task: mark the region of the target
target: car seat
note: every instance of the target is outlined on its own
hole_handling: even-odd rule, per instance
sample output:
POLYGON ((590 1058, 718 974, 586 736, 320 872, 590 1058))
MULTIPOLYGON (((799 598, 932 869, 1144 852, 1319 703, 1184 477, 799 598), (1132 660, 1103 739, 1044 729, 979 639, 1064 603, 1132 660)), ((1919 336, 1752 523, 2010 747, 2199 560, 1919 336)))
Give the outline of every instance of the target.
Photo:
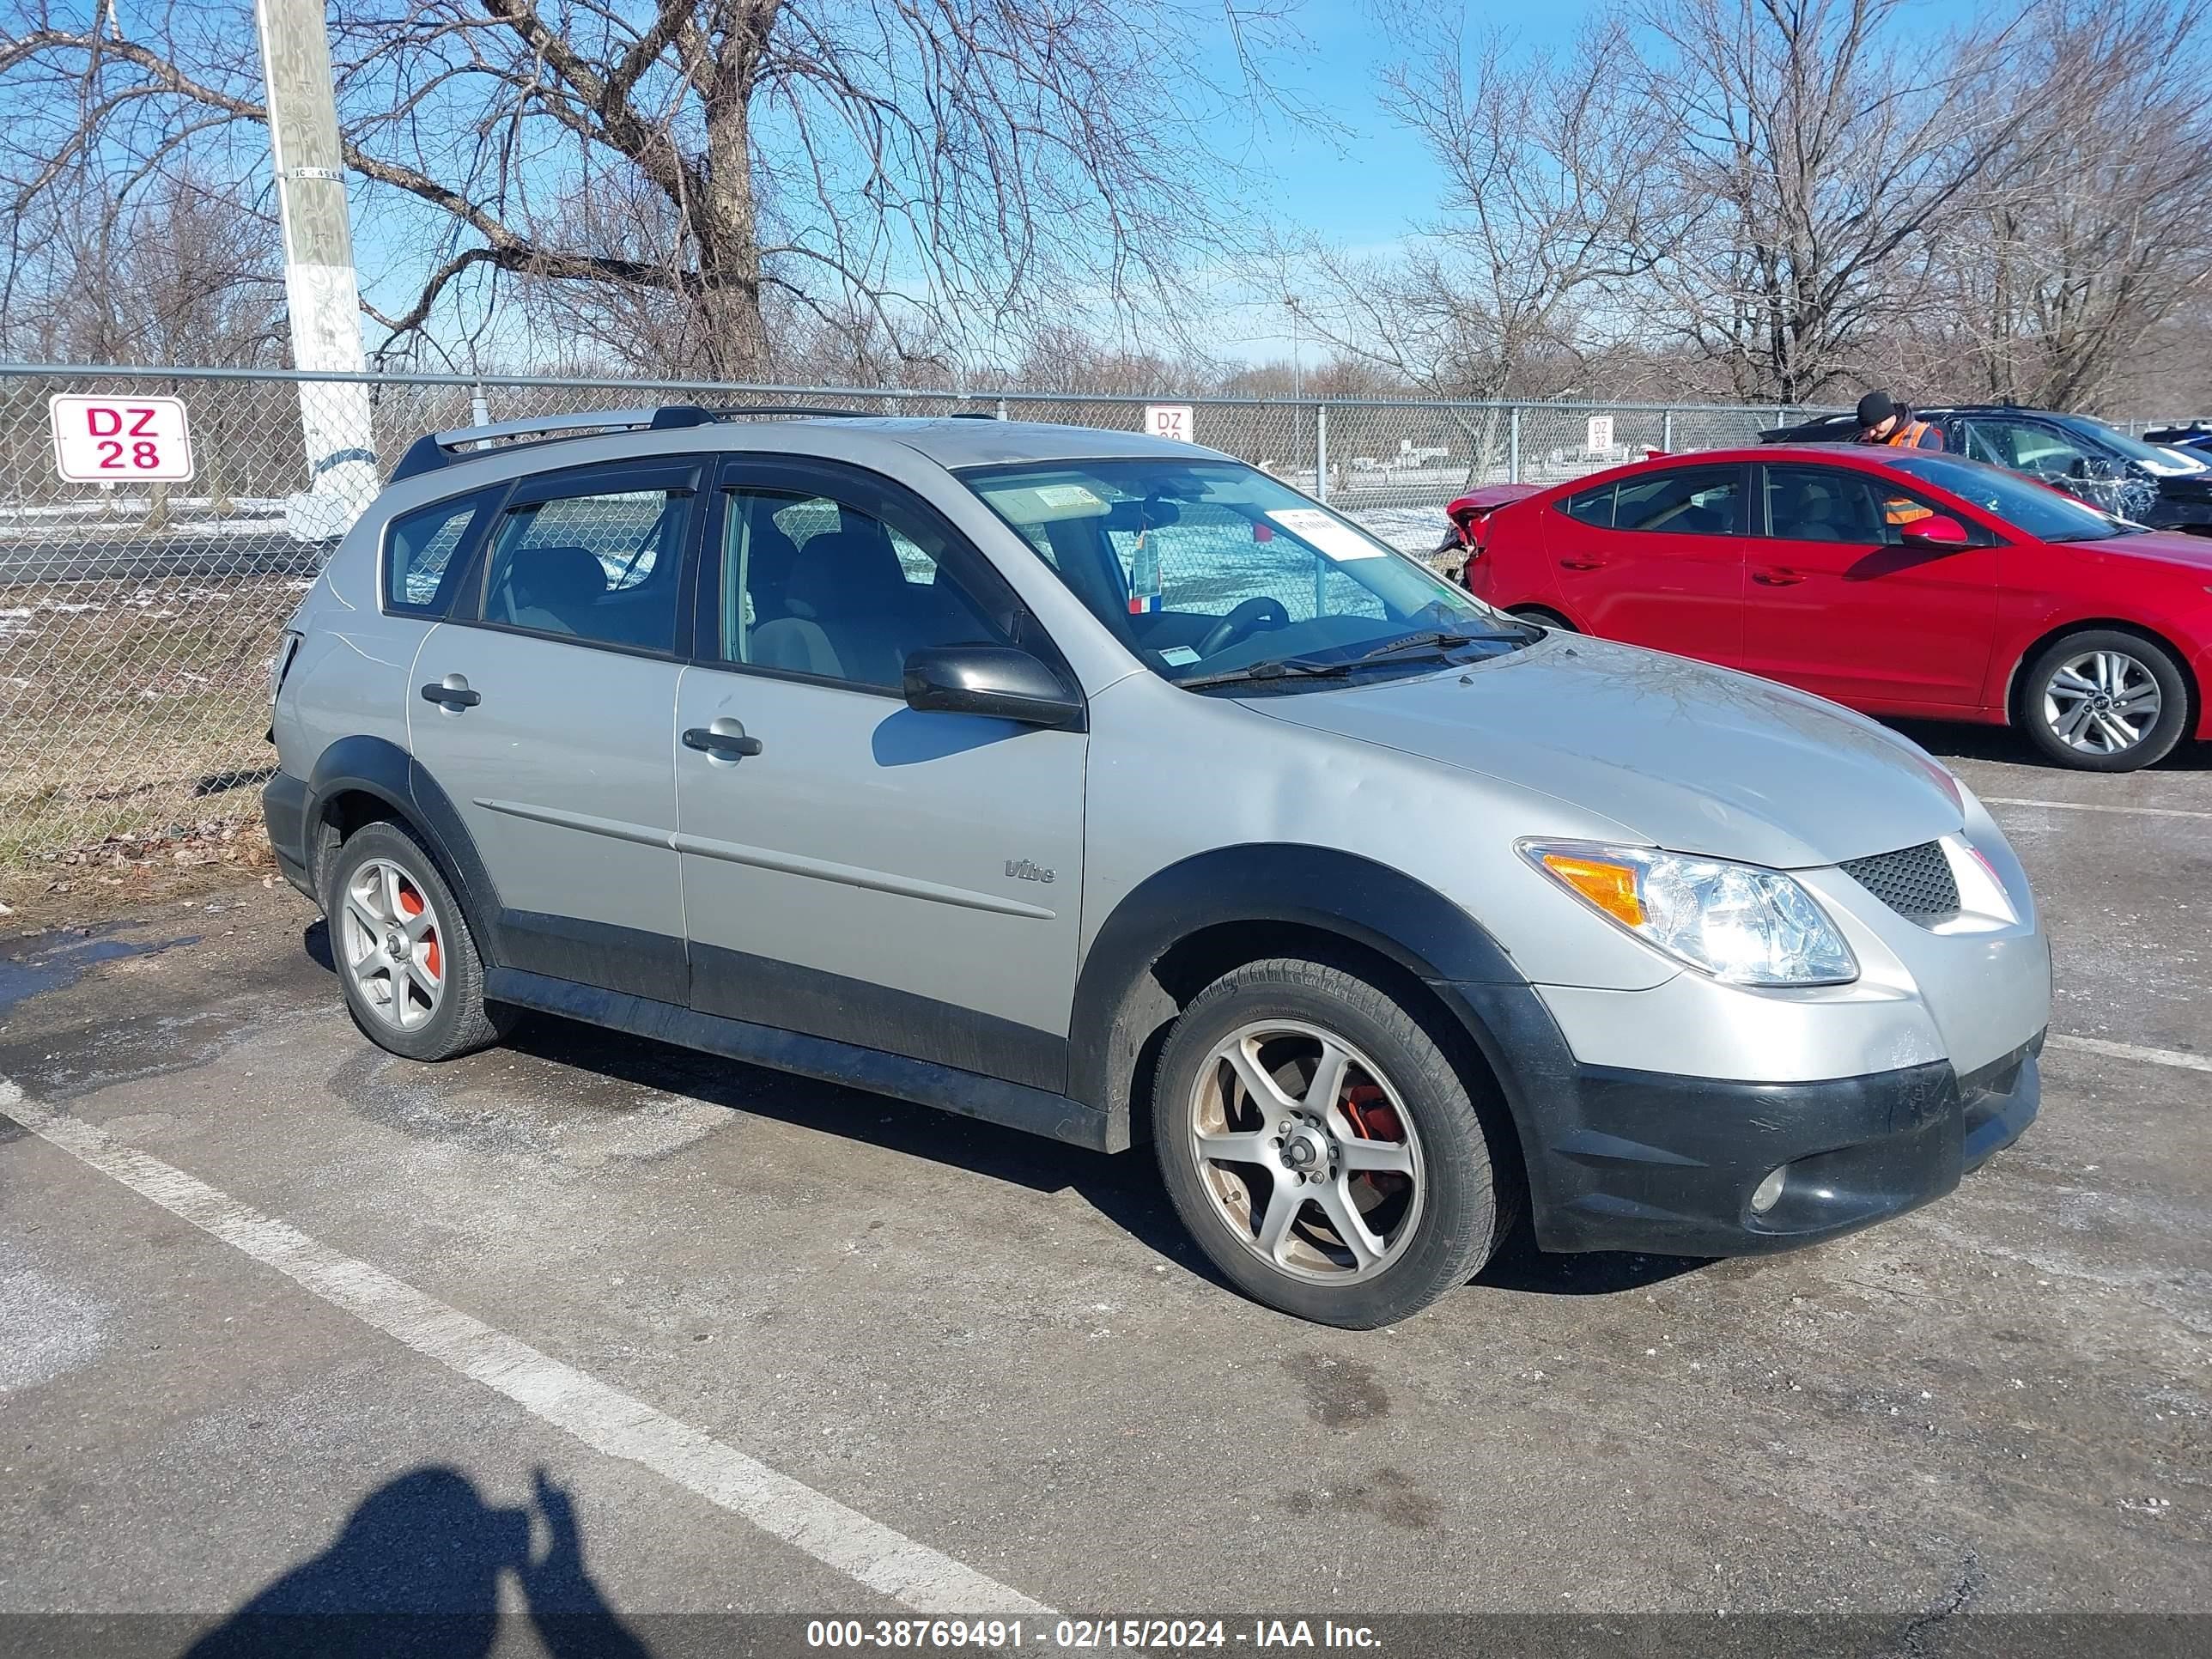
POLYGON ((585 632, 581 619, 607 592, 607 571, 598 556, 579 544, 556 544, 517 549, 511 556, 501 593, 509 620, 514 626, 570 635, 585 632))
POLYGON ((906 649, 922 641, 914 592, 880 526, 817 532, 799 548, 783 594, 787 615, 759 626, 753 636, 752 660, 758 664, 886 686, 900 684, 906 649))

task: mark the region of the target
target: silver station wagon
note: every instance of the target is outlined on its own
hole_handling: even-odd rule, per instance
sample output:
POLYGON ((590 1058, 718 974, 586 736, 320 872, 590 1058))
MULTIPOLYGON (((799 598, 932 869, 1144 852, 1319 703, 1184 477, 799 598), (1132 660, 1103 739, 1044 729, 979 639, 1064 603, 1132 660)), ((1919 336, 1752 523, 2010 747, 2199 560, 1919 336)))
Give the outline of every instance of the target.
POLYGON ((597 1024, 1029 1130, 1107 1153, 1149 1139, 1180 1216, 1225 1278, 1276 1309, 1350 1328, 1401 1320, 1475 1273, 1522 1216, 1543 1250, 1743 1255, 1831 1237, 1936 1198, 2023 1131, 2037 1109, 2050 956, 2020 863, 1975 797, 1913 744, 1832 704, 1743 676, 1498 615, 1275 477, 1206 449, 1125 433, 972 419, 784 418, 674 407, 432 434, 418 441, 301 605, 277 659, 267 819, 285 873, 324 909, 348 1007, 367 1036, 400 1056, 437 1061, 496 1041, 523 1010, 597 1024))

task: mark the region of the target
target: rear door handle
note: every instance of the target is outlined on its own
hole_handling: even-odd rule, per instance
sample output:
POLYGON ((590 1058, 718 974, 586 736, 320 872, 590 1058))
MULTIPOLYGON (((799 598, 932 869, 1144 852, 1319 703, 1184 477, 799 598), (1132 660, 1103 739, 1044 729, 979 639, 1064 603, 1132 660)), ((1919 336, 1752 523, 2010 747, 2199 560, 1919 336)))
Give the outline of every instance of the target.
POLYGON ((469 688, 464 677, 453 674, 447 676, 443 681, 427 684, 421 687, 421 695, 424 700, 440 704, 449 712, 456 713, 480 704, 480 694, 469 688))
POLYGON ((1802 574, 1786 568, 1769 568, 1753 573, 1753 580, 1763 585, 1772 586, 1784 586, 1801 583, 1806 579, 1802 574))
POLYGON ((719 717, 709 726, 688 728, 682 732, 682 741, 687 747, 706 754, 710 760, 732 764, 739 758, 760 755, 763 746, 760 740, 747 734, 740 722, 727 717, 719 717))
POLYGON ((1600 559, 1569 558, 1559 561, 1561 568, 1572 570, 1582 571, 1594 570, 1604 568, 1606 561, 1600 559))

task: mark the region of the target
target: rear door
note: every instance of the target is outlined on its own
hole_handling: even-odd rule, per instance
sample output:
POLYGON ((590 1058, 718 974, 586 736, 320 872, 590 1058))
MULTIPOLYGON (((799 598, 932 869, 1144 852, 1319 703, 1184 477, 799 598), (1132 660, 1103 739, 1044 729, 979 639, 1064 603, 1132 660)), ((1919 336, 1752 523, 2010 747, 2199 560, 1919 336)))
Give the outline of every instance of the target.
POLYGON ((1978 707, 1993 641, 2002 549, 1988 531, 1880 472, 1808 462, 1763 465, 1757 536, 1749 542, 1744 665, 1753 672, 1862 708, 1927 712, 1978 707), (1973 544, 1952 550, 1905 545, 1899 532, 1904 523, 1942 511, 1966 526, 1973 544))
POLYGON ((681 884, 675 848, 675 703, 690 618, 687 566, 697 518, 697 462, 631 463, 543 475, 517 486, 489 532, 468 601, 423 640, 410 684, 410 737, 413 755, 454 804, 496 888, 504 965, 682 1005, 688 992, 681 884))
POLYGON ((974 715, 908 708, 900 691, 905 653, 930 645, 1010 644, 1052 659, 1057 653, 985 558, 920 498, 875 474, 824 462, 757 455, 726 465, 699 598, 698 664, 684 674, 676 724, 683 899, 690 942, 694 1006, 703 1012, 916 1058, 1054 1091, 1063 1089, 1079 923, 1086 734, 974 715))
POLYGON ((1686 465, 1637 471, 1555 502, 1543 533, 1567 615, 1593 634, 1733 666, 1742 653, 1746 468, 1740 465, 1686 465))

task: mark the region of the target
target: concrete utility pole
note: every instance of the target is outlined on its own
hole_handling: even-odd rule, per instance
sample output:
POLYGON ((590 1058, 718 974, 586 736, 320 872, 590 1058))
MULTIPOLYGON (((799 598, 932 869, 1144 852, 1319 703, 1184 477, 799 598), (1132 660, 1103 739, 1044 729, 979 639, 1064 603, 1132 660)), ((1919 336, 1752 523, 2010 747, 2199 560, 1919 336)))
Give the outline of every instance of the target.
MULTIPOLYGON (((286 259, 286 290, 295 367, 302 370, 359 373, 366 368, 332 72, 322 0, 256 0, 256 17, 264 72, 271 144, 286 259)), ((368 387, 356 383, 302 381, 300 394, 309 488, 288 501, 288 528, 301 540, 321 540, 342 532, 376 495, 378 479, 368 387)))

